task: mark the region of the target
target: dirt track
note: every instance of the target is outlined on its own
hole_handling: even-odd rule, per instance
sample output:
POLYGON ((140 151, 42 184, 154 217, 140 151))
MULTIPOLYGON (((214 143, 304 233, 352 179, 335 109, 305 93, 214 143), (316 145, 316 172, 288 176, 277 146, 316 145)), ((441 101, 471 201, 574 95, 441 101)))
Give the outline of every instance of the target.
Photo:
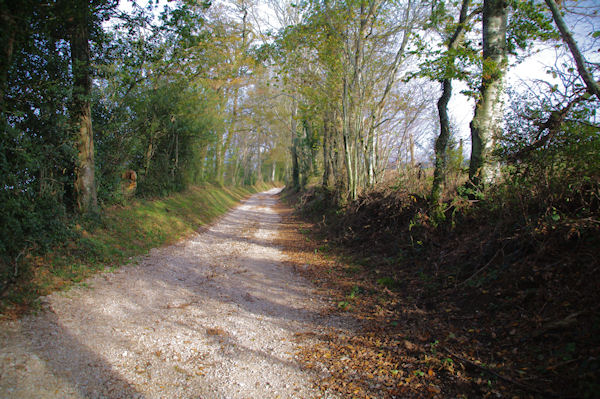
POLYGON ((241 398, 320 398, 312 383, 314 376, 301 369, 293 356, 297 348, 294 337, 306 332, 324 332, 338 323, 324 315, 325 302, 316 296, 310 284, 282 264, 283 254, 271 242, 276 236, 280 217, 274 209, 278 190, 274 189, 252 197, 207 230, 175 245, 154 250, 137 264, 124 267, 117 272, 100 274, 86 282, 89 287, 80 287, 44 298, 44 311, 38 315, 0 324, 0 397, 5 398, 241 398))

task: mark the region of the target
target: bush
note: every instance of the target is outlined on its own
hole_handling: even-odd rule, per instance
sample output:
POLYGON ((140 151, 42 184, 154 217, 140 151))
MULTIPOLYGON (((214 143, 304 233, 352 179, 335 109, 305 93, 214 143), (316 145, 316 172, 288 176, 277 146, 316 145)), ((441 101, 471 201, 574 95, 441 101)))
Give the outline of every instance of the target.
POLYGON ((535 228, 546 222, 558 223, 576 219, 586 219, 598 214, 600 203, 600 139, 599 129, 593 124, 595 110, 590 104, 583 104, 570 110, 564 122, 552 129, 544 128, 545 123, 549 120, 552 110, 548 109, 536 109, 523 102, 515 113, 502 140, 498 154, 505 163, 504 174, 505 180, 492 190, 492 201, 499 208, 513 210, 528 219, 520 222, 535 228))

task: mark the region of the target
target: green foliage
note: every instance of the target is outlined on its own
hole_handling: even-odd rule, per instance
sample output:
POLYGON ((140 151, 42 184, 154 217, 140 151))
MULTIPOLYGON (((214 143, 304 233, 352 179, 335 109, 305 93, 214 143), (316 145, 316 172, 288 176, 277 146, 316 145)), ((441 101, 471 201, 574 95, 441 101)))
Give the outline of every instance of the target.
POLYGON ((508 53, 516 54, 518 49, 530 49, 537 40, 545 41, 555 39, 559 39, 559 35, 554 26, 551 15, 547 12, 547 8, 545 4, 531 0, 524 1, 520 0, 512 0, 508 2, 513 10, 508 27, 507 34, 508 53))
POLYGON ((457 187, 457 192, 458 196, 471 199, 478 200, 482 200, 485 198, 485 194, 482 188, 474 186, 470 184, 468 184, 461 186, 457 187))
POLYGON ((383 277, 376 280, 377 284, 378 284, 391 290, 395 289, 399 287, 399 285, 398 281, 393 278, 389 277, 383 277))
POLYGON ((126 23, 115 30, 103 56, 104 66, 99 70, 103 83, 98 87, 94 110, 95 135, 97 154, 99 197, 105 203, 122 202, 121 175, 126 170, 133 169, 137 174, 137 194, 143 196, 165 195, 206 180, 205 157, 209 146, 214 139, 214 131, 221 128, 222 116, 217 115, 219 98, 214 92, 192 77, 202 66, 189 50, 203 45, 208 39, 203 29, 203 13, 207 6, 184 2, 175 9, 162 15, 162 25, 156 28, 153 35, 149 37, 137 25, 126 23), (151 75, 143 79, 142 72, 151 75))
POLYGON ((362 290, 361 289, 358 285, 354 285, 352 289, 348 296, 349 299, 353 299, 357 298, 360 294, 362 290))
POLYGON ((586 225, 574 221, 595 217, 600 209, 600 128, 595 119, 597 101, 588 101, 580 103, 570 109, 564 122, 550 131, 543 127, 555 109, 547 103, 536 105, 532 98, 522 96, 515 99, 508 128, 500 143, 497 155, 510 161, 505 169, 505 181, 493 191, 495 204, 501 209, 514 209, 529 219, 520 222, 537 231, 542 232, 564 225, 585 229, 586 225))
POLYGON ((7 72, 7 87, 4 93, 0 137, 0 260, 0 288, 19 274, 18 265, 27 250, 44 249, 65 238, 68 233, 66 215, 71 203, 74 151, 68 113, 65 106, 70 100, 69 78, 67 72, 68 56, 65 52, 65 44, 41 30, 32 36, 36 39, 24 43, 16 49, 11 67, 7 72))
POLYGON ((463 28, 463 36, 472 31, 480 14, 475 12, 479 4, 474 4, 469 8, 469 13, 474 13, 472 18, 462 26, 458 24, 458 11, 461 5, 454 2, 438 1, 433 8, 428 22, 425 27, 437 31, 441 36, 441 40, 435 44, 420 38, 417 39, 418 45, 414 52, 422 61, 418 71, 409 76, 427 77, 433 80, 440 81, 447 79, 458 79, 470 82, 478 78, 474 74, 481 62, 478 48, 475 43, 467 39, 461 40, 455 48, 449 48, 449 43, 458 28, 463 28))
MULTIPOLYGON (((220 115, 223 95, 198 78, 199 72, 217 64, 222 60, 199 57, 199 48, 210 40, 204 27, 204 13, 208 5, 185 1, 166 9, 158 25, 152 26, 153 14, 136 6, 131 15, 121 15, 107 28, 101 24, 115 14, 116 2, 102 0, 83 8, 72 2, 59 2, 41 6, 34 1, 26 0, 18 7, 9 6, 2 10, 3 21, 11 22, 0 27, 3 59, 0 65, 0 111, 2 116, 0 140, 0 289, 26 271, 19 267, 25 257, 41 254, 76 234, 74 208, 76 194, 73 187, 76 170, 76 133, 71 120, 73 68, 69 43, 71 22, 77 12, 89 12, 91 57, 94 65, 93 88, 91 97, 98 199, 103 206, 125 202, 122 173, 131 169, 137 173, 137 194, 145 196, 166 195, 206 180, 208 159, 215 144, 215 131, 222 128, 224 116, 220 115)), ((105 251, 82 239, 81 246, 92 254, 105 251)))

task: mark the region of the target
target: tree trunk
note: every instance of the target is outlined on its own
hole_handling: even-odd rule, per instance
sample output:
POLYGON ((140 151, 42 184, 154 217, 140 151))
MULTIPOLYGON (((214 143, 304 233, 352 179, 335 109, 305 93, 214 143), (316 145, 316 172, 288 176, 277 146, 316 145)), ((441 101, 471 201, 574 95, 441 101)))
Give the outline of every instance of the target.
POLYGON ((207 156, 208 148, 208 144, 201 144, 201 149, 199 152, 200 165, 199 166, 194 183, 199 183, 204 181, 205 179, 206 160, 207 156))
POLYGON ((257 181, 260 183, 264 182, 263 181, 262 168, 262 136, 259 129, 258 133, 258 137, 257 158, 257 181))
POLYGON ((343 145, 343 120, 338 112, 333 112, 332 117, 330 148, 332 149, 332 154, 330 154, 332 165, 334 192, 335 193, 334 200, 336 204, 343 206, 346 202, 348 198, 348 194, 347 189, 348 185, 347 181, 348 179, 347 170, 345 167, 345 153, 343 145))
POLYGON ((90 53, 88 23, 89 11, 88 6, 82 6, 83 8, 76 11, 75 21, 71 31, 70 40, 73 77, 73 106, 71 112, 74 123, 77 128, 77 144, 78 158, 76 168, 76 178, 74 186, 77 197, 78 210, 82 213, 97 212, 97 196, 95 180, 94 149, 90 99, 92 86, 90 72, 90 53))
POLYGON ((292 170, 292 182, 294 189, 298 190, 300 186, 299 169, 297 149, 297 122, 296 118, 297 110, 297 105, 295 99, 292 104, 291 121, 291 144, 292 170))
POLYGON ((175 173, 177 172, 179 160, 179 143, 178 134, 176 133, 174 138, 175 142, 174 151, 174 164, 172 170, 172 177, 173 183, 175 180, 175 173))
POLYGON ((330 187, 330 182, 331 170, 329 160, 329 154, 331 150, 329 148, 329 130, 328 113, 326 113, 324 117, 323 128, 323 143, 322 147, 323 161, 323 172, 322 185, 325 189, 330 187))
POLYGON ((152 157, 154 153, 153 141, 153 137, 151 135, 149 144, 146 152, 145 163, 144 172, 144 176, 147 176, 148 174, 149 169, 152 157))
POLYGON ((347 177, 347 190, 346 194, 348 199, 352 200, 356 199, 356 179, 354 159, 354 154, 355 152, 353 148, 356 132, 353 128, 352 123, 350 119, 353 114, 351 109, 352 100, 350 97, 350 89, 346 78, 344 81, 344 86, 342 102, 342 129, 343 147, 344 161, 347 177))
POLYGON ((356 179, 354 159, 352 145, 351 140, 346 133, 343 137, 344 151, 344 155, 347 177, 347 191, 348 199, 353 200, 357 199, 357 195, 356 179))
MULTIPOLYGON (((435 143, 435 165, 433 183, 431 194, 431 199, 432 203, 436 203, 440 200, 446 176, 446 171, 447 147, 450 136, 450 130, 448 112, 448 104, 450 100, 452 92, 452 84, 451 75, 442 80, 442 94, 437 103, 440 126, 440 133, 435 143)), ((462 43, 464 37, 465 27, 468 17, 467 13, 471 0, 463 0, 459 17, 458 25, 447 46, 449 59, 448 63, 453 70, 455 62, 455 56, 451 52, 457 49, 462 43)))
POLYGON ((508 8, 506 0, 484 0, 483 13, 483 59, 482 82, 480 92, 471 126, 472 147, 469 171, 470 181, 476 186, 480 186, 493 178, 490 174, 491 168, 490 151, 501 124, 502 112, 501 102, 502 82, 507 63, 506 54, 506 37, 508 8))
POLYGON ((327 189, 332 189, 334 184, 334 167, 333 162, 334 142, 333 133, 334 129, 333 122, 334 124, 333 112, 329 111, 326 111, 324 119, 323 130, 323 179, 322 186, 327 189))
POLYGON ((257 163, 257 182, 261 183, 263 182, 262 169, 262 161, 260 152, 258 152, 257 158, 258 156, 257 163))
POLYGON ((223 141, 223 136, 221 131, 220 133, 218 128, 217 130, 215 144, 215 149, 214 172, 214 179, 215 183, 220 184, 222 183, 222 169, 223 163, 222 155, 221 150, 222 152, 222 146, 221 142, 223 141))
POLYGON ((376 159, 375 146, 375 130, 372 126, 367 132, 365 151, 366 173, 366 183, 367 187, 371 187, 375 185, 376 181, 375 176, 376 159))
POLYGON ((415 165, 415 147, 414 138, 412 133, 409 133, 409 165, 412 169, 415 165))
POLYGON ((452 84, 450 79, 445 79, 442 84, 443 87, 442 94, 437 104, 440 124, 440 133, 435 142, 435 165, 433 183, 431 194, 431 201, 435 204, 440 200, 443 189, 443 185, 445 180, 446 160, 447 147, 450 135, 449 119, 447 109, 448 104, 451 96, 452 88, 452 84))
POLYGON ((1 33, 0 37, 2 40, 2 57, 0 57, 0 113, 5 111, 5 103, 4 99, 8 81, 8 74, 12 61, 16 38, 16 24, 14 19, 7 8, 0 11, 0 20, 4 25, 1 29, 1 33))
POLYGON ((234 94, 231 116, 231 120, 229 124, 229 128, 225 140, 220 139, 217 143, 217 159, 215 171, 215 179, 218 184, 224 184, 224 170, 225 156, 231 145, 232 139, 235 133, 236 124, 237 120, 239 96, 239 90, 236 86, 234 90, 234 94))
POLYGON ((270 181, 272 182, 275 182, 276 172, 276 162, 274 161, 273 160, 271 173, 271 177, 270 181))

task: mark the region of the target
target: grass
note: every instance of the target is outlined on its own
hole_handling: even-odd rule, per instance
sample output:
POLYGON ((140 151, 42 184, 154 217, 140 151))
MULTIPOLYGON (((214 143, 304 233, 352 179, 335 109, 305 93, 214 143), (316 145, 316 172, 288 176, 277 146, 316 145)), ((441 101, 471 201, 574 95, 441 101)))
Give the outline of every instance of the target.
POLYGON ((22 277, 5 292, 0 299, 0 318, 13 318, 25 313, 39 308, 39 297, 46 295, 58 290, 67 290, 76 285, 85 285, 85 278, 101 271, 112 271, 123 265, 134 261, 137 256, 145 254, 152 248, 171 244, 189 235, 218 218, 243 199, 254 193, 267 188, 267 186, 237 187, 220 187, 212 185, 202 185, 164 198, 148 200, 137 200, 127 206, 114 206, 103 210, 101 218, 74 225, 74 238, 42 255, 28 254, 20 268, 22 277))

